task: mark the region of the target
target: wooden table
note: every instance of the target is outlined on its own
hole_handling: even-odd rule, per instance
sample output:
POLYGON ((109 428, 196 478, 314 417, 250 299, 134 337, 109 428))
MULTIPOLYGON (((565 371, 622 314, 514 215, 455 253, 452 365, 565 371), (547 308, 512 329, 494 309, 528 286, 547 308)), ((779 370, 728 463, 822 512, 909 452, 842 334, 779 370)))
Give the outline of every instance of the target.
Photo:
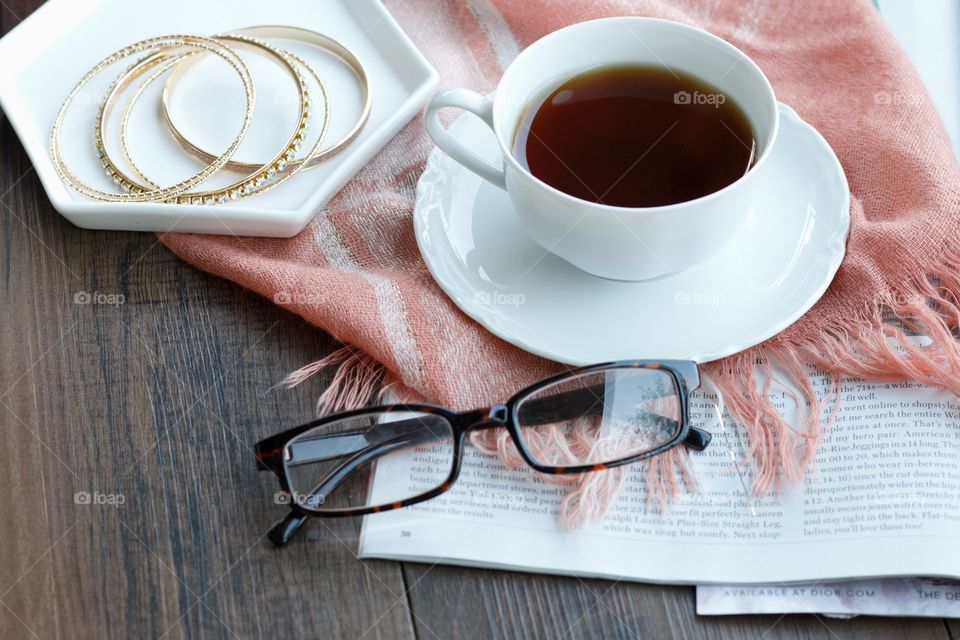
MULTIPOLYGON (((0 638, 395 638, 663 638, 960 638, 960 624, 939 620, 827 619, 816 616, 697 618, 691 589, 356 559, 358 522, 338 521, 309 527, 288 549, 276 550, 263 537, 282 510, 273 503, 274 480, 256 473, 250 447, 258 438, 311 417, 322 379, 290 393, 271 389, 284 374, 336 348, 334 340, 254 294, 184 265, 149 234, 83 231, 66 222, 52 208, 6 118, 0 125, 0 420, 5 438, 0 461, 0 638)), ((40 0, 2 0, 0 29, 5 33, 40 4, 40 0)))

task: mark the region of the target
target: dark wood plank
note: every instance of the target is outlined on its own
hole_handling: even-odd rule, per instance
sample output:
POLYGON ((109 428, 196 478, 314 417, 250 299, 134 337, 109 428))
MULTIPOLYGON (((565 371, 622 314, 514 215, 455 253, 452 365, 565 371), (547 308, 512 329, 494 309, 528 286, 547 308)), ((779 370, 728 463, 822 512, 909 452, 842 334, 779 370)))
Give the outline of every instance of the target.
MULTIPOLYGON (((250 447, 255 439, 313 416, 313 400, 323 387, 322 378, 298 393, 270 390, 285 373, 337 347, 330 338, 261 298, 184 265, 149 234, 90 232, 76 229, 53 211, 7 121, 0 122, 0 349, 0 422, 8 439, 0 458, 0 622, 1 638, 192 637, 413 637, 400 564, 355 560, 357 522, 312 526, 296 546, 280 553, 262 537, 284 508, 273 503, 276 481, 256 472, 250 447), (77 504, 80 495, 120 504, 77 504)), ((13 26, 11 15, 25 15, 29 3, 19 2, 4 14, 4 27, 13 26)))
POLYGON ((951 620, 949 619, 944 621, 948 633, 951 640, 960 640, 960 621, 956 620, 951 620))
POLYGON ((867 617, 850 620, 840 620, 810 615, 707 617, 696 617, 692 588, 634 584, 630 583, 464 569, 454 567, 407 564, 404 572, 411 595, 411 607, 419 637, 451 639, 541 637, 572 639, 645 638, 713 638, 734 640, 784 638, 823 639, 943 639, 947 637, 943 621, 938 619, 886 619, 867 617))
POLYGON ((0 34, 4 34, 10 30, 26 17, 42 3, 35 0, 3 0, 0 4, 0 34))

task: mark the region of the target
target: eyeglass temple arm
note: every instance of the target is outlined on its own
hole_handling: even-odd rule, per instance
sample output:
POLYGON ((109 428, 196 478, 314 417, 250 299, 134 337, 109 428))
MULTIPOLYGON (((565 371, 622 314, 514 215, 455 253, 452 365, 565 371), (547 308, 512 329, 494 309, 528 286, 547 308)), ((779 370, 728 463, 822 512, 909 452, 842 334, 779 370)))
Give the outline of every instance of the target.
POLYGON ((269 540, 277 547, 282 547, 286 545, 306 522, 310 516, 301 514, 295 511, 291 510, 283 519, 277 522, 272 526, 267 535, 269 540))
POLYGON ((289 468, 342 457, 364 451, 372 447, 377 447, 384 443, 390 443, 402 437, 406 443, 412 444, 442 437, 420 418, 378 424, 371 429, 357 430, 323 435, 293 443, 290 447, 292 457, 286 463, 289 468))
MULTIPOLYGON (((430 441, 436 435, 424 428, 419 434, 413 433, 401 435, 392 440, 379 442, 358 452, 338 465, 319 483, 307 495, 308 499, 318 495, 329 495, 359 468, 397 449, 404 448, 422 441, 430 441)), ((309 518, 295 511, 291 510, 286 517, 273 525, 268 533, 268 537, 276 546, 281 547, 288 543, 309 518)))

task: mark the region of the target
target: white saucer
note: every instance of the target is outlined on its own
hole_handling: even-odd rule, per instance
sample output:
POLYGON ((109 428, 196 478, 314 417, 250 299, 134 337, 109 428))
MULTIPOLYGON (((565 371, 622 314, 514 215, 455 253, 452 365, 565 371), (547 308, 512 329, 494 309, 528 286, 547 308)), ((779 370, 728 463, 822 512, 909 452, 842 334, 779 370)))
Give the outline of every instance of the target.
MULTIPOLYGON (((498 336, 520 348, 553 360, 575 365, 634 358, 688 359, 703 362, 724 357, 759 343, 791 325, 823 295, 842 261, 849 227, 849 188, 838 159, 822 136, 791 109, 781 104, 781 129, 772 155, 764 168, 764 189, 744 228, 726 249, 709 261, 684 272, 654 281, 635 283, 608 280, 589 275, 541 248, 522 230, 505 193, 465 169, 435 148, 418 185, 414 222, 420 252, 437 283, 467 315, 498 336)), ((451 132, 490 160, 500 156, 494 137, 478 119, 464 115, 452 125, 451 132)))

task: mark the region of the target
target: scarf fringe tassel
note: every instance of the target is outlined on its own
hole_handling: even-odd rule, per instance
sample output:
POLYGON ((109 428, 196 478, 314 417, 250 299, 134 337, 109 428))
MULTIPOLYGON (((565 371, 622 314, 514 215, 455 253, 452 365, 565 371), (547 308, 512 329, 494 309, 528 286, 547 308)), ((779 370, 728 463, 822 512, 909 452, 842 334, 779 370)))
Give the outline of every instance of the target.
MULTIPOLYGON (((864 308, 856 317, 837 320, 821 327, 817 335, 777 336, 762 346, 704 366, 734 421, 745 434, 747 443, 743 462, 752 474, 750 490, 754 497, 780 493, 784 481, 794 484, 801 482, 811 467, 823 429, 829 428, 840 406, 843 377, 875 381, 901 380, 938 386, 960 396, 960 256, 952 251, 934 273, 914 278, 906 288, 864 308), (768 395, 775 384, 785 387, 803 410, 798 425, 788 425, 768 395), (817 392, 808 375, 810 365, 830 373, 826 395, 817 392), (922 347, 910 339, 918 334, 929 337, 931 343, 922 347)), ((317 401, 318 414, 363 407, 379 389, 379 398, 416 396, 368 356, 345 346, 326 357, 291 373, 281 384, 291 389, 328 367, 338 367, 331 382, 317 401)), ((617 499, 624 484, 624 467, 576 476, 544 476, 548 481, 571 487, 559 506, 559 519, 566 528, 577 529, 602 516, 617 499)), ((648 509, 662 511, 685 490, 698 490, 685 450, 676 449, 647 462, 644 469, 647 488, 645 503, 648 509)), ((483 452, 497 455, 510 468, 526 466, 506 432, 475 432, 470 439, 483 452)))

